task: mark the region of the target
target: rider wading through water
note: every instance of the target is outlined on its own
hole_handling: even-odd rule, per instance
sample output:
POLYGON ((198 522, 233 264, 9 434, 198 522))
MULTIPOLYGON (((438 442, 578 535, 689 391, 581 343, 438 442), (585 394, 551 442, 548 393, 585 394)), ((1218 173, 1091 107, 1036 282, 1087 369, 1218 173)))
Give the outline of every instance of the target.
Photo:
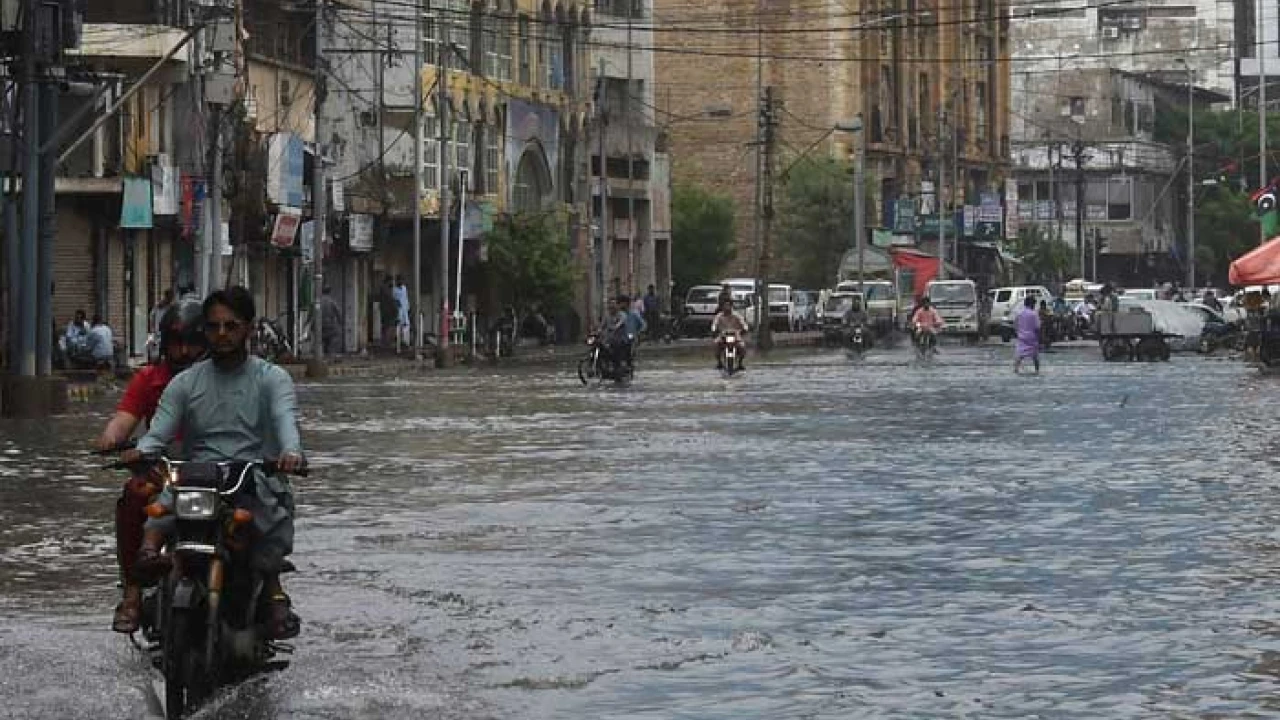
MULTIPOLYGON (((282 368, 249 354, 247 344, 256 313, 252 296, 241 286, 213 292, 203 303, 204 332, 209 348, 209 359, 197 363, 172 380, 161 397, 149 432, 122 458, 126 463, 159 455, 180 435, 184 458, 197 462, 246 462, 275 458, 281 475, 258 474, 255 484, 237 503, 252 512, 255 536, 251 549, 253 567, 263 578, 263 592, 269 600, 269 628, 275 640, 297 635, 297 622, 278 578, 286 556, 292 553, 294 532, 294 504, 291 484, 286 476, 305 467, 296 420, 296 400, 292 378, 282 368)), ((137 557, 137 571, 145 577, 156 578, 169 570, 172 560, 160 552, 175 523, 172 511, 146 521, 142 548, 137 557)), ((173 495, 166 489, 157 502, 171 508, 173 495)))

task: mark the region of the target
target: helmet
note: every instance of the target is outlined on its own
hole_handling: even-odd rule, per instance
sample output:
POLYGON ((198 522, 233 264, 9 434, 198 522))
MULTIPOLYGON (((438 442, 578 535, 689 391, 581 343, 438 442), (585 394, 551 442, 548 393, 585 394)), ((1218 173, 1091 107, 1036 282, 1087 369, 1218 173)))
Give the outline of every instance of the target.
POLYGON ((203 347, 206 341, 203 330, 204 321, 202 304, 194 299, 185 299, 172 304, 163 314, 160 321, 160 351, 163 356, 168 356, 170 347, 180 341, 190 345, 203 347))

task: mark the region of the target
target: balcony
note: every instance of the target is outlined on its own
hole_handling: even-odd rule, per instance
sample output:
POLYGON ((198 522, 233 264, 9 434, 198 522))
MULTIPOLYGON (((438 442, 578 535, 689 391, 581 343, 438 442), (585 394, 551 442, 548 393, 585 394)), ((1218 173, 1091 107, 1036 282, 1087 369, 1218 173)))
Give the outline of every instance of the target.
MULTIPOLYGON (((81 47, 68 51, 70 57, 80 57, 97 61, 106 60, 135 61, 140 65, 146 62, 153 62, 163 57, 182 41, 186 34, 185 30, 164 25, 115 23, 86 23, 83 27, 81 47)), ((188 62, 192 45, 187 45, 175 57, 175 61, 188 62)))

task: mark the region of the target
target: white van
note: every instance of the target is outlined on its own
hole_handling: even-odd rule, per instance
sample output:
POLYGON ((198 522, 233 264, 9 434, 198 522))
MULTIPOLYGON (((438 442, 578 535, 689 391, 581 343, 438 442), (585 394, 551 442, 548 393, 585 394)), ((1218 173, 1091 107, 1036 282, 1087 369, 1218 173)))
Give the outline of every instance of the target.
POLYGON ((751 278, 730 278, 719 281, 721 286, 728 285, 730 289, 736 312, 743 315, 749 324, 757 327, 760 321, 759 305, 756 301, 756 281, 751 278))
POLYGON ((782 284, 769 284, 768 289, 768 315, 771 326, 775 329, 785 331, 790 329, 792 310, 794 302, 792 298, 792 290, 790 285, 782 284))
POLYGON ((1045 286, 1017 286, 998 288, 988 292, 991 296, 990 321, 993 327, 993 332, 998 332, 1003 340, 1007 341, 1013 337, 1013 320, 1017 313, 1024 305, 1026 298, 1033 297, 1038 305, 1043 300, 1051 306, 1055 298, 1045 286))

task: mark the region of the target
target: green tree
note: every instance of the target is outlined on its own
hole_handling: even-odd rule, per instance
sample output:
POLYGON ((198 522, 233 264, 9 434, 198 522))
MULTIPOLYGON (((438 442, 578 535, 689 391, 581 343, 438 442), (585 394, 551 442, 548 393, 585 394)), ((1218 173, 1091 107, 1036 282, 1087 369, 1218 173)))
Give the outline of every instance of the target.
POLYGON ((1047 284, 1065 280, 1075 264, 1074 251, 1068 244, 1053 239, 1046 228, 1036 225, 1019 228, 1018 237, 1007 244, 1010 252, 1022 262, 1027 274, 1027 281, 1047 284))
POLYGON ((1231 261, 1258 245, 1258 232, 1254 205, 1249 196, 1232 188, 1217 187, 1209 189, 1207 195, 1196 204, 1196 259, 1198 268, 1210 269, 1216 282, 1225 282, 1228 269, 1231 261))
POLYGON ((853 244, 853 194, 851 188, 851 167, 849 163, 830 158, 806 158, 796 162, 785 174, 783 196, 780 204, 778 225, 781 254, 787 260, 792 282, 801 287, 827 287, 834 283, 842 257, 853 244))
POLYGON ((571 302, 575 270, 568 233, 561 218, 551 213, 530 213, 517 215, 497 224, 487 238, 488 256, 487 265, 492 283, 502 303, 523 310, 536 304, 546 309, 556 310, 571 302))
POLYGON ((735 257, 735 207, 730 198, 714 194, 698 186, 678 185, 673 189, 672 206, 672 279, 678 289, 686 289, 694 285, 715 283, 724 267, 735 257))

